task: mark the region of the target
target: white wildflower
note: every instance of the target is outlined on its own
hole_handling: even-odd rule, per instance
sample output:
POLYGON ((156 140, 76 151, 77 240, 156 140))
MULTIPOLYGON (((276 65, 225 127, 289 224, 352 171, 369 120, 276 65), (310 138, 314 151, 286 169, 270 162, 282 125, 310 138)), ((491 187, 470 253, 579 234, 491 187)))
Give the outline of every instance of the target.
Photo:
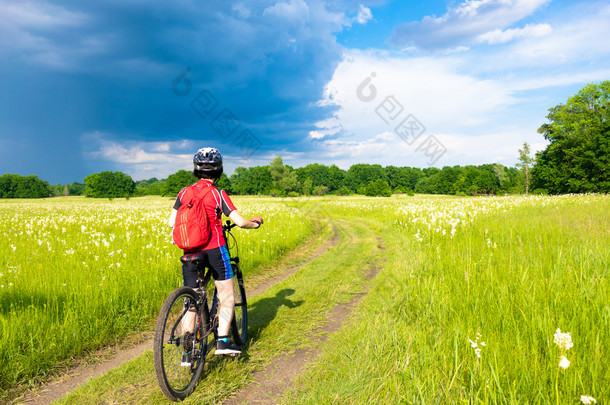
POLYGON ((558 345, 560 349, 566 351, 573 347, 573 343, 569 332, 563 333, 562 334, 559 328, 558 328, 554 336, 554 342, 558 345))
POLYGON ((570 362, 565 356, 561 356, 560 359, 559 363, 559 367, 566 369, 570 366, 570 362))
POLYGON ((481 337, 480 333, 477 333, 477 335, 475 341, 473 341, 469 339, 471 346, 474 350, 475 354, 477 358, 481 358, 482 347, 483 347, 487 346, 485 342, 479 342, 479 341, 481 337))
POLYGON ((586 405, 595 404, 597 403, 596 399, 590 396, 582 395, 580 397, 580 401, 584 404, 586 405))

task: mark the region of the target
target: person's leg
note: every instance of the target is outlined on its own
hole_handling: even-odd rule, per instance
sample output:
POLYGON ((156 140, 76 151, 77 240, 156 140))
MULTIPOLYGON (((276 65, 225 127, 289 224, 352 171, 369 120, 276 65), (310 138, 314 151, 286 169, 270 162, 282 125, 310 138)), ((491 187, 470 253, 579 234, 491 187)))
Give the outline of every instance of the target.
MULTIPOLYGON (((197 281, 199 277, 197 268, 194 264, 190 263, 183 263, 182 271, 183 275, 183 285, 192 288, 197 288, 198 286, 197 281)), ((196 315, 196 311, 194 307, 189 309, 182 319, 180 324, 181 330, 181 334, 188 332, 194 332, 195 328, 196 315)))
POLYGON ((219 248, 206 251, 213 272, 219 301, 218 317, 218 326, 217 330, 218 336, 215 354, 220 355, 222 354, 235 355, 241 352, 240 348, 229 340, 229 330, 233 315, 235 300, 234 296, 233 273, 228 252, 226 245, 219 248))
POLYGON ((214 282, 218 292, 219 306, 218 336, 228 336, 230 323, 232 319, 234 309, 235 299, 234 301, 233 278, 226 280, 218 281, 214 282))

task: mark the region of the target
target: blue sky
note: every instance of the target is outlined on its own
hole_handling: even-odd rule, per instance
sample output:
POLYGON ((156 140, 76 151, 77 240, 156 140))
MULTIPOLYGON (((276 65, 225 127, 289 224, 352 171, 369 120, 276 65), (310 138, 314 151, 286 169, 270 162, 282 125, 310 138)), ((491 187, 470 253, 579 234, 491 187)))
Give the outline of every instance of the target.
POLYGON ((560 0, 376 1, 316 0, 171 2, 151 1, 1 1, 0 7, 0 173, 36 174, 52 183, 80 181, 88 174, 103 170, 123 170, 136 179, 167 176, 177 170, 191 167, 191 157, 200 146, 216 146, 223 153, 229 174, 237 166, 266 164, 278 154, 294 167, 316 162, 348 168, 353 162, 422 167, 492 163, 515 165, 519 147, 526 141, 537 151, 545 147, 545 141, 537 132, 549 108, 564 101, 585 84, 610 79, 610 3, 560 0))

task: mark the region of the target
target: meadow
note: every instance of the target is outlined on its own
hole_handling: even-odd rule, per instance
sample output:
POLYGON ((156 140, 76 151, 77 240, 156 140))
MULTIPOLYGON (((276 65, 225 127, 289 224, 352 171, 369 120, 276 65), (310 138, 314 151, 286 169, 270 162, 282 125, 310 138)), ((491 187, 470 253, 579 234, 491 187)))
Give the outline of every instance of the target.
MULTIPOLYGON (((304 199, 238 198, 235 204, 247 215, 262 213, 266 222, 262 231, 239 231, 240 254, 249 269, 246 278, 267 263, 305 242, 321 218, 337 227, 340 241, 334 248, 264 294, 250 301, 250 340, 246 355, 236 361, 212 360, 206 367, 205 379, 186 403, 217 403, 250 383, 253 374, 289 348, 314 346, 321 354, 279 402, 290 403, 537 403, 578 403, 582 395, 594 397, 600 404, 610 400, 610 284, 610 196, 598 195, 480 197, 398 196, 389 198, 329 197, 304 199), (366 291, 343 328, 331 334, 323 345, 312 341, 336 304, 346 303, 366 291), (371 281, 366 276, 372 267, 379 271, 371 281)), ((112 341, 138 328, 148 329, 166 293, 180 283, 177 249, 170 245, 165 221, 172 201, 152 198, 114 201, 75 199, 0 202, 1 258, 2 361, 2 378, 9 385, 46 372, 70 357, 112 341)), ((153 375, 149 353, 71 393, 62 403, 165 403, 153 375)))
MULTIPOLYGON (((7 395, 8 388, 37 380, 67 364, 73 358, 109 344, 115 344, 131 333, 148 331, 166 295, 182 282, 179 258, 182 252, 171 243, 170 229, 166 224, 174 201, 166 198, 136 198, 129 200, 95 200, 75 197, 38 200, 0 200, 0 398, 7 395)), ((255 198, 238 198, 235 202, 244 216, 259 215, 265 217, 265 226, 257 231, 236 230, 242 259, 249 263, 248 274, 253 276, 262 265, 276 260, 311 237, 314 229, 310 221, 299 211, 274 201, 255 198)))
POLYGON ((577 403, 582 396, 590 396, 603 403, 610 399, 610 287, 610 198, 605 195, 575 195, 554 197, 424 198, 325 201, 322 209, 340 218, 357 218, 379 232, 387 246, 387 262, 375 281, 375 285, 359 307, 349 327, 334 335, 320 358, 285 400, 290 403, 538 403, 577 403))

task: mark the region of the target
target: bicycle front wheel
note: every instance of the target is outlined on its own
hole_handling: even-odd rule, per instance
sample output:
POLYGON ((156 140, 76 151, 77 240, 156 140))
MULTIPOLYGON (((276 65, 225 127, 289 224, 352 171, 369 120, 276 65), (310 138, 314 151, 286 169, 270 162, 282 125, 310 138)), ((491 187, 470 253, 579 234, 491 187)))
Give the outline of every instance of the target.
POLYGON ((248 323, 246 294, 242 274, 238 264, 232 262, 233 271, 235 275, 234 280, 234 290, 235 304, 234 315, 231 324, 231 330, 234 342, 241 346, 245 344, 247 340, 247 327, 248 323))
POLYGON ((198 295, 193 289, 186 287, 180 287, 172 292, 166 299, 161 309, 156 323, 153 352, 155 373, 160 387, 165 396, 172 401, 183 400, 194 391, 202 372, 207 351, 207 338, 202 338, 209 320, 207 306, 198 304, 198 295))

